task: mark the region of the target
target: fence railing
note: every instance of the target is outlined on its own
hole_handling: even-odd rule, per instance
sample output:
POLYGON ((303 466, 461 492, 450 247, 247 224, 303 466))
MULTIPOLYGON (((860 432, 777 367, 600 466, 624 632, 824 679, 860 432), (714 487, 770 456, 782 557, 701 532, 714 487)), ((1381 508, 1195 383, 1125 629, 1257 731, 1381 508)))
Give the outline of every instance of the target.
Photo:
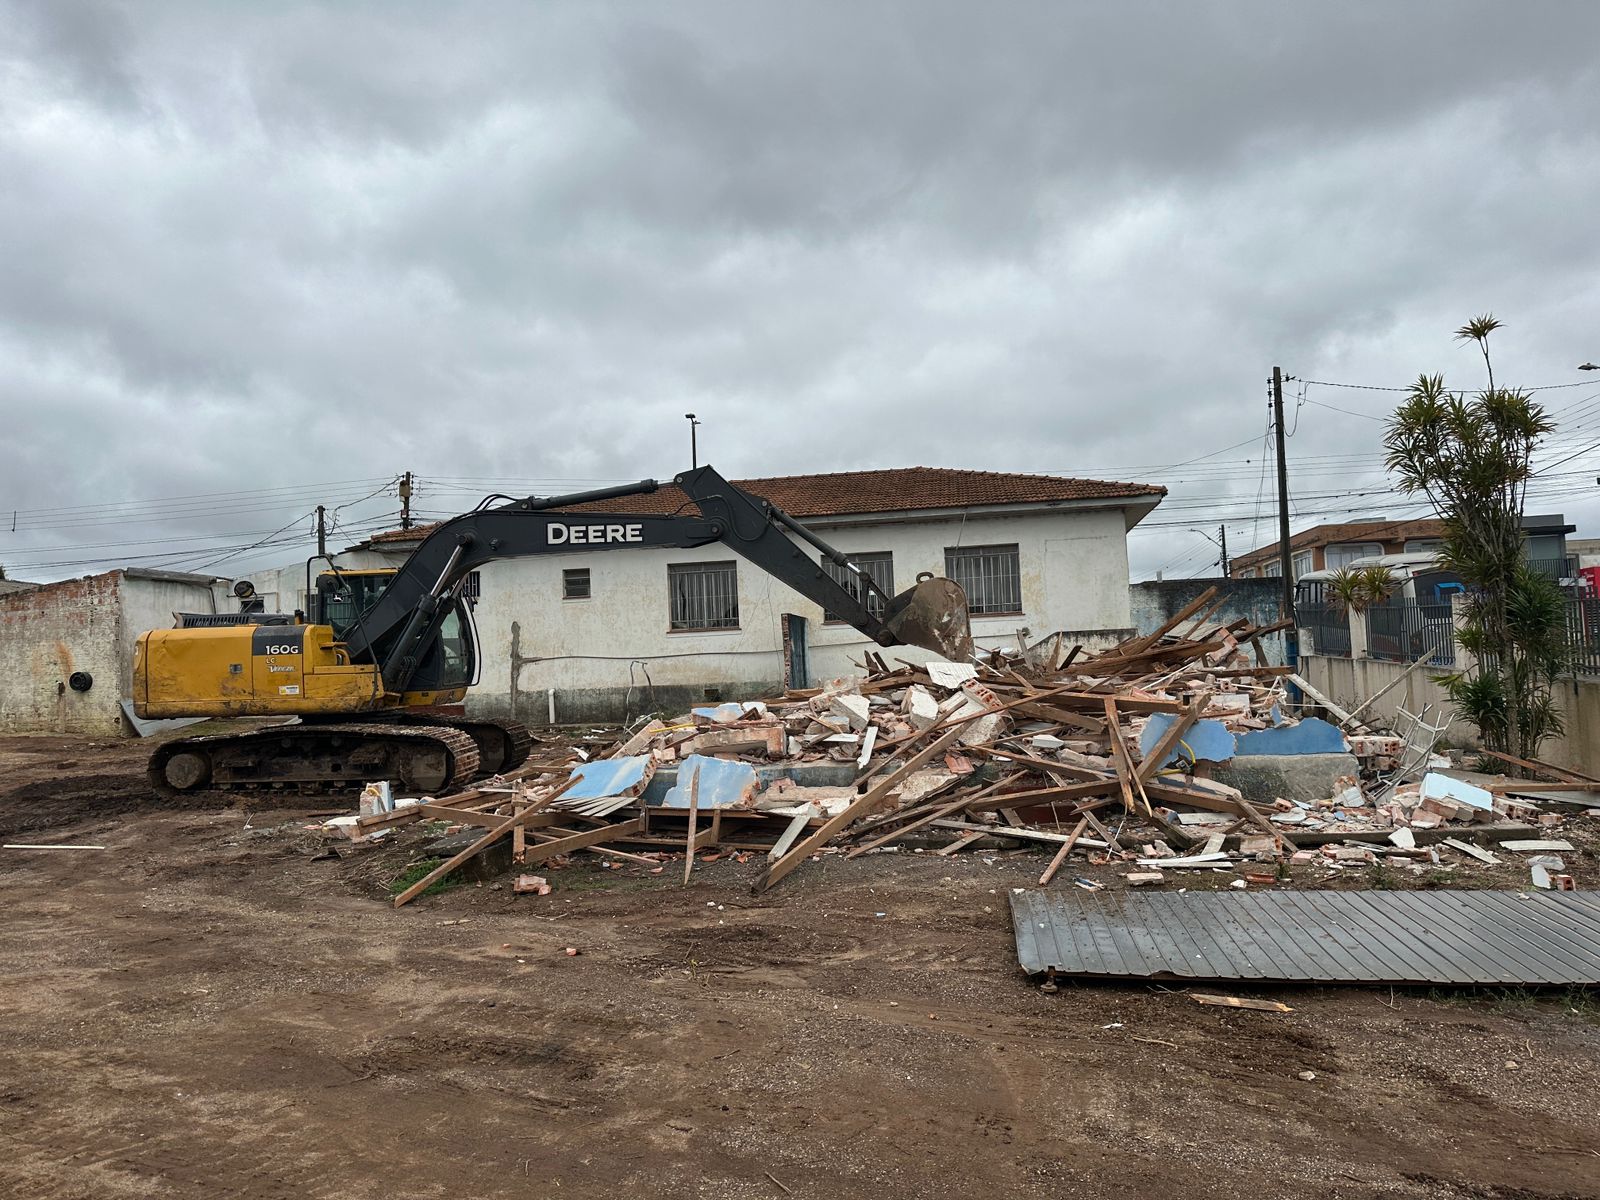
POLYGON ((1296 605, 1296 613, 1299 626, 1311 632, 1314 651, 1320 655, 1347 657, 1351 655, 1351 635, 1346 609, 1326 601, 1305 601, 1296 605))
POLYGON ((1570 668, 1576 674, 1600 674, 1600 598, 1579 596, 1567 600, 1567 639, 1570 668))
POLYGON ((1411 663, 1427 654, 1430 664, 1440 666, 1454 665, 1455 652, 1452 610, 1450 604, 1423 604, 1410 600, 1401 600, 1372 607, 1366 610, 1369 656, 1376 659, 1411 663))

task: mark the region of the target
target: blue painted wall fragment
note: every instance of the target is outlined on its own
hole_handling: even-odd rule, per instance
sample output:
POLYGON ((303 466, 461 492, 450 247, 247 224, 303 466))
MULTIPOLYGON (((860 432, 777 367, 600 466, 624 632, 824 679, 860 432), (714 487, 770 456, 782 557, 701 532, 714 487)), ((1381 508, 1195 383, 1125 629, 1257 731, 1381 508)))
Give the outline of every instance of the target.
POLYGON ((605 760, 582 764, 571 773, 578 781, 562 795, 564 800, 598 799, 623 795, 629 788, 640 787, 648 780, 647 770, 650 764, 649 755, 605 760))
POLYGON ((696 803, 701 809, 732 808, 747 804, 754 795, 757 785, 756 770, 751 764, 739 761, 692 754, 679 765, 677 780, 660 801, 662 807, 684 809, 689 807, 689 784, 698 774, 699 782, 696 803))
MULTIPOLYGON (((1197 761, 1224 762, 1232 759, 1236 752, 1235 737, 1222 721, 1204 719, 1196 722, 1182 737, 1182 744, 1176 745, 1160 766, 1165 766, 1172 763, 1197 761)), ((1141 754, 1146 756, 1177 719, 1172 714, 1156 713, 1151 716, 1140 737, 1141 754)))
POLYGON ((1302 719, 1296 724, 1248 732, 1239 736, 1237 753, 1241 756, 1348 753, 1349 747, 1341 731, 1335 726, 1319 718, 1311 717, 1302 719))

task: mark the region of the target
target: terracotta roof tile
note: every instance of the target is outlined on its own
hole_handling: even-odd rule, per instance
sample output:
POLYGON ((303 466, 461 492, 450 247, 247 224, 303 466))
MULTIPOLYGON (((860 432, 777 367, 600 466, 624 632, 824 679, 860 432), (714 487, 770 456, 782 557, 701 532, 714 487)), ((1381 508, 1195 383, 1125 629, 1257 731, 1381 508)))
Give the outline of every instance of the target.
MULTIPOLYGON (((925 467, 913 467, 732 481, 740 487, 799 518, 964 508, 977 506, 1165 497, 1167 489, 1163 486, 1026 474, 925 467)), ((657 492, 576 505, 562 511, 665 514, 692 508, 687 498, 675 485, 665 484, 657 492)), ((373 542, 415 539, 433 527, 425 526, 406 531, 393 530, 373 536, 373 542)))
MULTIPOLYGON (((1445 523, 1433 518, 1385 520, 1378 519, 1355 522, 1317 525, 1290 536, 1291 550, 1349 542, 1370 541, 1402 541, 1411 539, 1443 537, 1445 523)), ((1254 566, 1278 554, 1278 541, 1231 559, 1231 568, 1254 566)))

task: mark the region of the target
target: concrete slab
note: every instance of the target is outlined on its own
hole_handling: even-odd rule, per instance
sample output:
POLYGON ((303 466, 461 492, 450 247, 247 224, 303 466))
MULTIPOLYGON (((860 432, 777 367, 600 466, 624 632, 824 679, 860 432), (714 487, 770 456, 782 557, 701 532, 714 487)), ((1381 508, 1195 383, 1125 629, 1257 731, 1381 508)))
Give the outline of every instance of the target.
POLYGON ((1323 753, 1319 754, 1237 756, 1230 763, 1214 768, 1212 778, 1237 788, 1252 804, 1269 804, 1278 797, 1293 801, 1313 802, 1335 795, 1335 781, 1341 776, 1356 776, 1359 770, 1356 758, 1349 753, 1323 753))
POLYGON ((583 764, 573 770, 572 775, 578 780, 561 796, 564 802, 598 799, 638 794, 650 780, 653 764, 649 754, 633 757, 602 760, 583 764))

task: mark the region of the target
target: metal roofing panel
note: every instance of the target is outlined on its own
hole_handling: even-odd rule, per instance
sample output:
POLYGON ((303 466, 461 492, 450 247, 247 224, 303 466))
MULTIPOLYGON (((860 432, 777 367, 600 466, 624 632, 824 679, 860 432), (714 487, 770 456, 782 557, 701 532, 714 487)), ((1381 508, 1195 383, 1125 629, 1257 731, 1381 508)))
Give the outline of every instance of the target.
POLYGON ((1293 891, 1149 893, 1028 892, 1012 892, 1011 902, 1018 957, 1024 971, 1104 978, 1471 984, 1600 984, 1600 898, 1591 893, 1463 891, 1293 891))

